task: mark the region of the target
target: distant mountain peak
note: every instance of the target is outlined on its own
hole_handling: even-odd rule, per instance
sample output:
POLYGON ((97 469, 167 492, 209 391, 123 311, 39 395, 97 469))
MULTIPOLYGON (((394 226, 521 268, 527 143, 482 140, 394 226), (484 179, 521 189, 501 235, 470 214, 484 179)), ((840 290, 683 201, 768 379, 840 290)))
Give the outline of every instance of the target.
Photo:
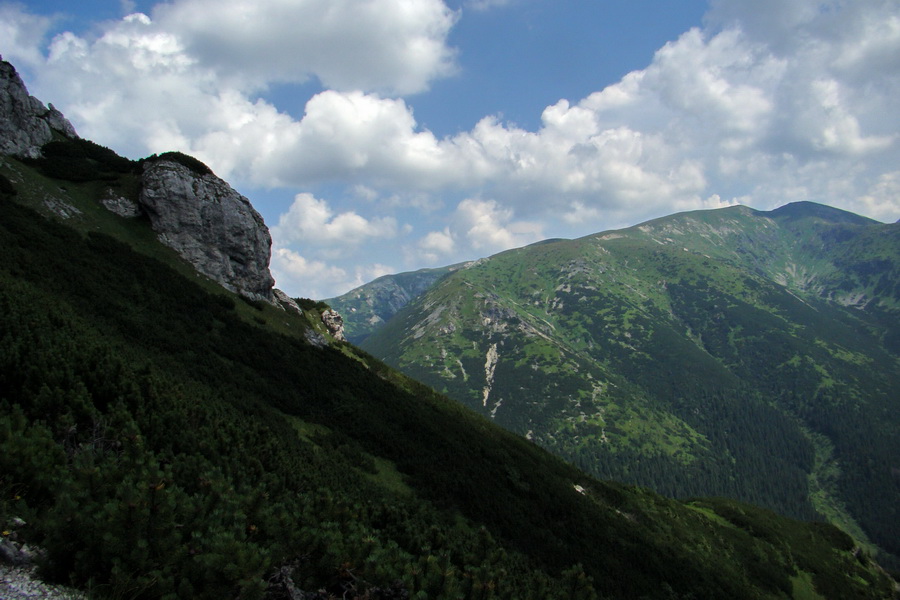
POLYGON ((787 220, 793 220, 815 218, 832 223, 840 223, 866 225, 877 223, 877 221, 841 209, 810 201, 797 201, 782 206, 771 211, 761 213, 774 219, 787 220))

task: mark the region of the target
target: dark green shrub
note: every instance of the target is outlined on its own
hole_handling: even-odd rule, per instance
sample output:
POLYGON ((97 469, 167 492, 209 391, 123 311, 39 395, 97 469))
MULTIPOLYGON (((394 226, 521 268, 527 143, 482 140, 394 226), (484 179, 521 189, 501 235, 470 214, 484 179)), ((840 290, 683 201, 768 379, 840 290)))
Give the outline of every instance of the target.
POLYGON ((42 158, 24 161, 35 166, 45 175, 52 178, 75 182, 83 182, 95 180, 111 181, 117 179, 119 175, 127 173, 133 169, 134 163, 128 159, 120 156, 111 150, 88 140, 75 139, 64 141, 52 141, 42 147, 42 158))
POLYGON ((295 300, 298 304, 303 310, 315 310, 319 312, 323 312, 331 308, 328 304, 323 301, 317 301, 312 299, 306 298, 296 298, 295 300))
POLYGON ((196 173, 200 175, 214 175, 213 170, 201 161, 189 155, 175 151, 170 151, 158 155, 154 154, 140 161, 141 163, 148 162, 152 162, 160 160, 170 160, 178 163, 196 173))
POLYGON ((259 311, 263 311, 266 305, 265 301, 248 298, 240 294, 240 299, 250 306, 259 311))
POLYGON ((4 175, 0 174, 0 196, 10 197, 16 195, 17 191, 15 187, 11 181, 4 175))

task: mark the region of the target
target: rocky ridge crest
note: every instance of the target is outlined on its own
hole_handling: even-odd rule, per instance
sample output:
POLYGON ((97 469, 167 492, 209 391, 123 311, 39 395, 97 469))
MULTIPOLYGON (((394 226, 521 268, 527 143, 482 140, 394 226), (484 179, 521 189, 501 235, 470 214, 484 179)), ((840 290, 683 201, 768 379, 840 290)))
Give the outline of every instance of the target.
MULTIPOLYGON (((140 191, 138 198, 119 195, 110 191, 110 195, 99 200, 107 209, 124 218, 146 216, 161 242, 173 249, 199 272, 231 291, 253 300, 266 301, 289 311, 303 313, 295 301, 274 287, 274 280, 269 270, 272 242, 270 233, 261 216, 246 197, 240 194, 199 161, 189 156, 174 152, 141 160, 140 191)), ((49 142, 62 139, 77 140, 78 136, 69 121, 51 105, 47 107, 38 99, 31 96, 14 66, 0 57, 0 154, 26 159, 42 159, 42 147, 49 142)), ((334 339, 344 340, 342 318, 335 310, 321 318, 334 339)), ((80 211, 63 202, 63 206, 76 213, 80 211)))
POLYGON ((344 324, 343 317, 336 311, 330 308, 322 313, 321 318, 329 332, 333 337, 339 341, 347 341, 344 332, 344 324))
POLYGON ((52 104, 47 107, 38 99, 30 95, 13 65, 0 58, 0 154, 9 154, 24 158, 37 158, 41 156, 41 147, 54 139, 54 132, 71 139, 78 138, 75 130, 71 124, 52 104))

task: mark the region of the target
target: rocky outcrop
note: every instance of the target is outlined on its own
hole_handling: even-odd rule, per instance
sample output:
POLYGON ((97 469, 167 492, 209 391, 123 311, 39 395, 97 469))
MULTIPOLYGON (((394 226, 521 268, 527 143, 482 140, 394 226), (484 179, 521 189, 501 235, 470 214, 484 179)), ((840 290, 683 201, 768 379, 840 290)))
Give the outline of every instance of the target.
POLYGON ((293 298, 289 297, 286 293, 281 290, 276 288, 277 289, 273 289, 273 294, 276 305, 287 311, 293 312, 299 315, 304 314, 301 308, 293 298))
POLYGON ((0 598, 7 600, 30 600, 38 598, 46 600, 81 600, 87 597, 76 590, 48 584, 40 580, 37 575, 38 563, 46 559, 46 553, 43 549, 31 546, 22 539, 20 530, 27 531, 25 521, 18 517, 14 517, 2 524, 3 533, 0 537, 0 598))
POLYGON ((226 288, 249 298, 273 302, 273 279, 268 268, 271 252, 271 236, 261 216, 252 206, 248 199, 235 191, 223 180, 210 173, 199 173, 176 160, 161 158, 145 162, 139 204, 162 242, 175 250, 201 273, 210 277, 226 288))
POLYGON ((329 332, 334 338, 340 341, 346 341, 344 333, 344 324, 342 316, 336 311, 332 309, 329 309, 322 312, 322 320, 329 332))
POLYGON ((13 65, 0 59, 0 154, 9 154, 25 158, 38 158, 41 154, 41 147, 54 138, 54 132, 68 138, 76 138, 77 134, 72 126, 59 111, 51 105, 47 107, 38 99, 30 95, 13 65))
MULTIPOLYGON (((175 250, 197 270, 228 289, 251 299, 273 302, 273 279, 268 269, 271 252, 271 238, 262 218, 246 198, 238 193, 201 163, 187 156, 170 154, 146 160, 141 181, 141 192, 137 202, 110 190, 100 200, 105 207, 124 218, 146 215, 161 241, 175 250)), ((0 59, 0 153, 27 158, 40 158, 42 146, 56 138, 77 138, 74 128, 53 106, 46 107, 29 93, 13 65, 0 59)), ((67 219, 74 208, 57 203, 47 207, 67 219)))
POLYGON ((100 198, 100 202, 105 208, 118 215, 125 218, 134 218, 143 214, 139 205, 131 198, 118 194, 111 188, 100 198))

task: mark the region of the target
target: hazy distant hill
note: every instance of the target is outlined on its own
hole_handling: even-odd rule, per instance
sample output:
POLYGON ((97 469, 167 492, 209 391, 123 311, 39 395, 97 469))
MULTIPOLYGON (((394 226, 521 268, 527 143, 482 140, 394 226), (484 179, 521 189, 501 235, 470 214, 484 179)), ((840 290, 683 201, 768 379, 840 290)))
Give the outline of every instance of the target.
POLYGON ((348 340, 358 344, 380 327, 413 299, 419 296, 447 274, 458 269, 464 265, 460 264, 434 269, 423 269, 413 272, 382 276, 339 297, 324 300, 344 317, 345 325, 345 334, 348 340))
POLYGON ((815 203, 795 203, 767 213, 741 207, 678 214, 626 229, 512 250, 474 263, 440 280, 361 344, 378 357, 599 476, 641 483, 673 496, 720 494, 755 502, 799 517, 821 514, 892 553, 900 553, 900 418, 896 409, 900 381, 900 224, 884 224, 815 203))

